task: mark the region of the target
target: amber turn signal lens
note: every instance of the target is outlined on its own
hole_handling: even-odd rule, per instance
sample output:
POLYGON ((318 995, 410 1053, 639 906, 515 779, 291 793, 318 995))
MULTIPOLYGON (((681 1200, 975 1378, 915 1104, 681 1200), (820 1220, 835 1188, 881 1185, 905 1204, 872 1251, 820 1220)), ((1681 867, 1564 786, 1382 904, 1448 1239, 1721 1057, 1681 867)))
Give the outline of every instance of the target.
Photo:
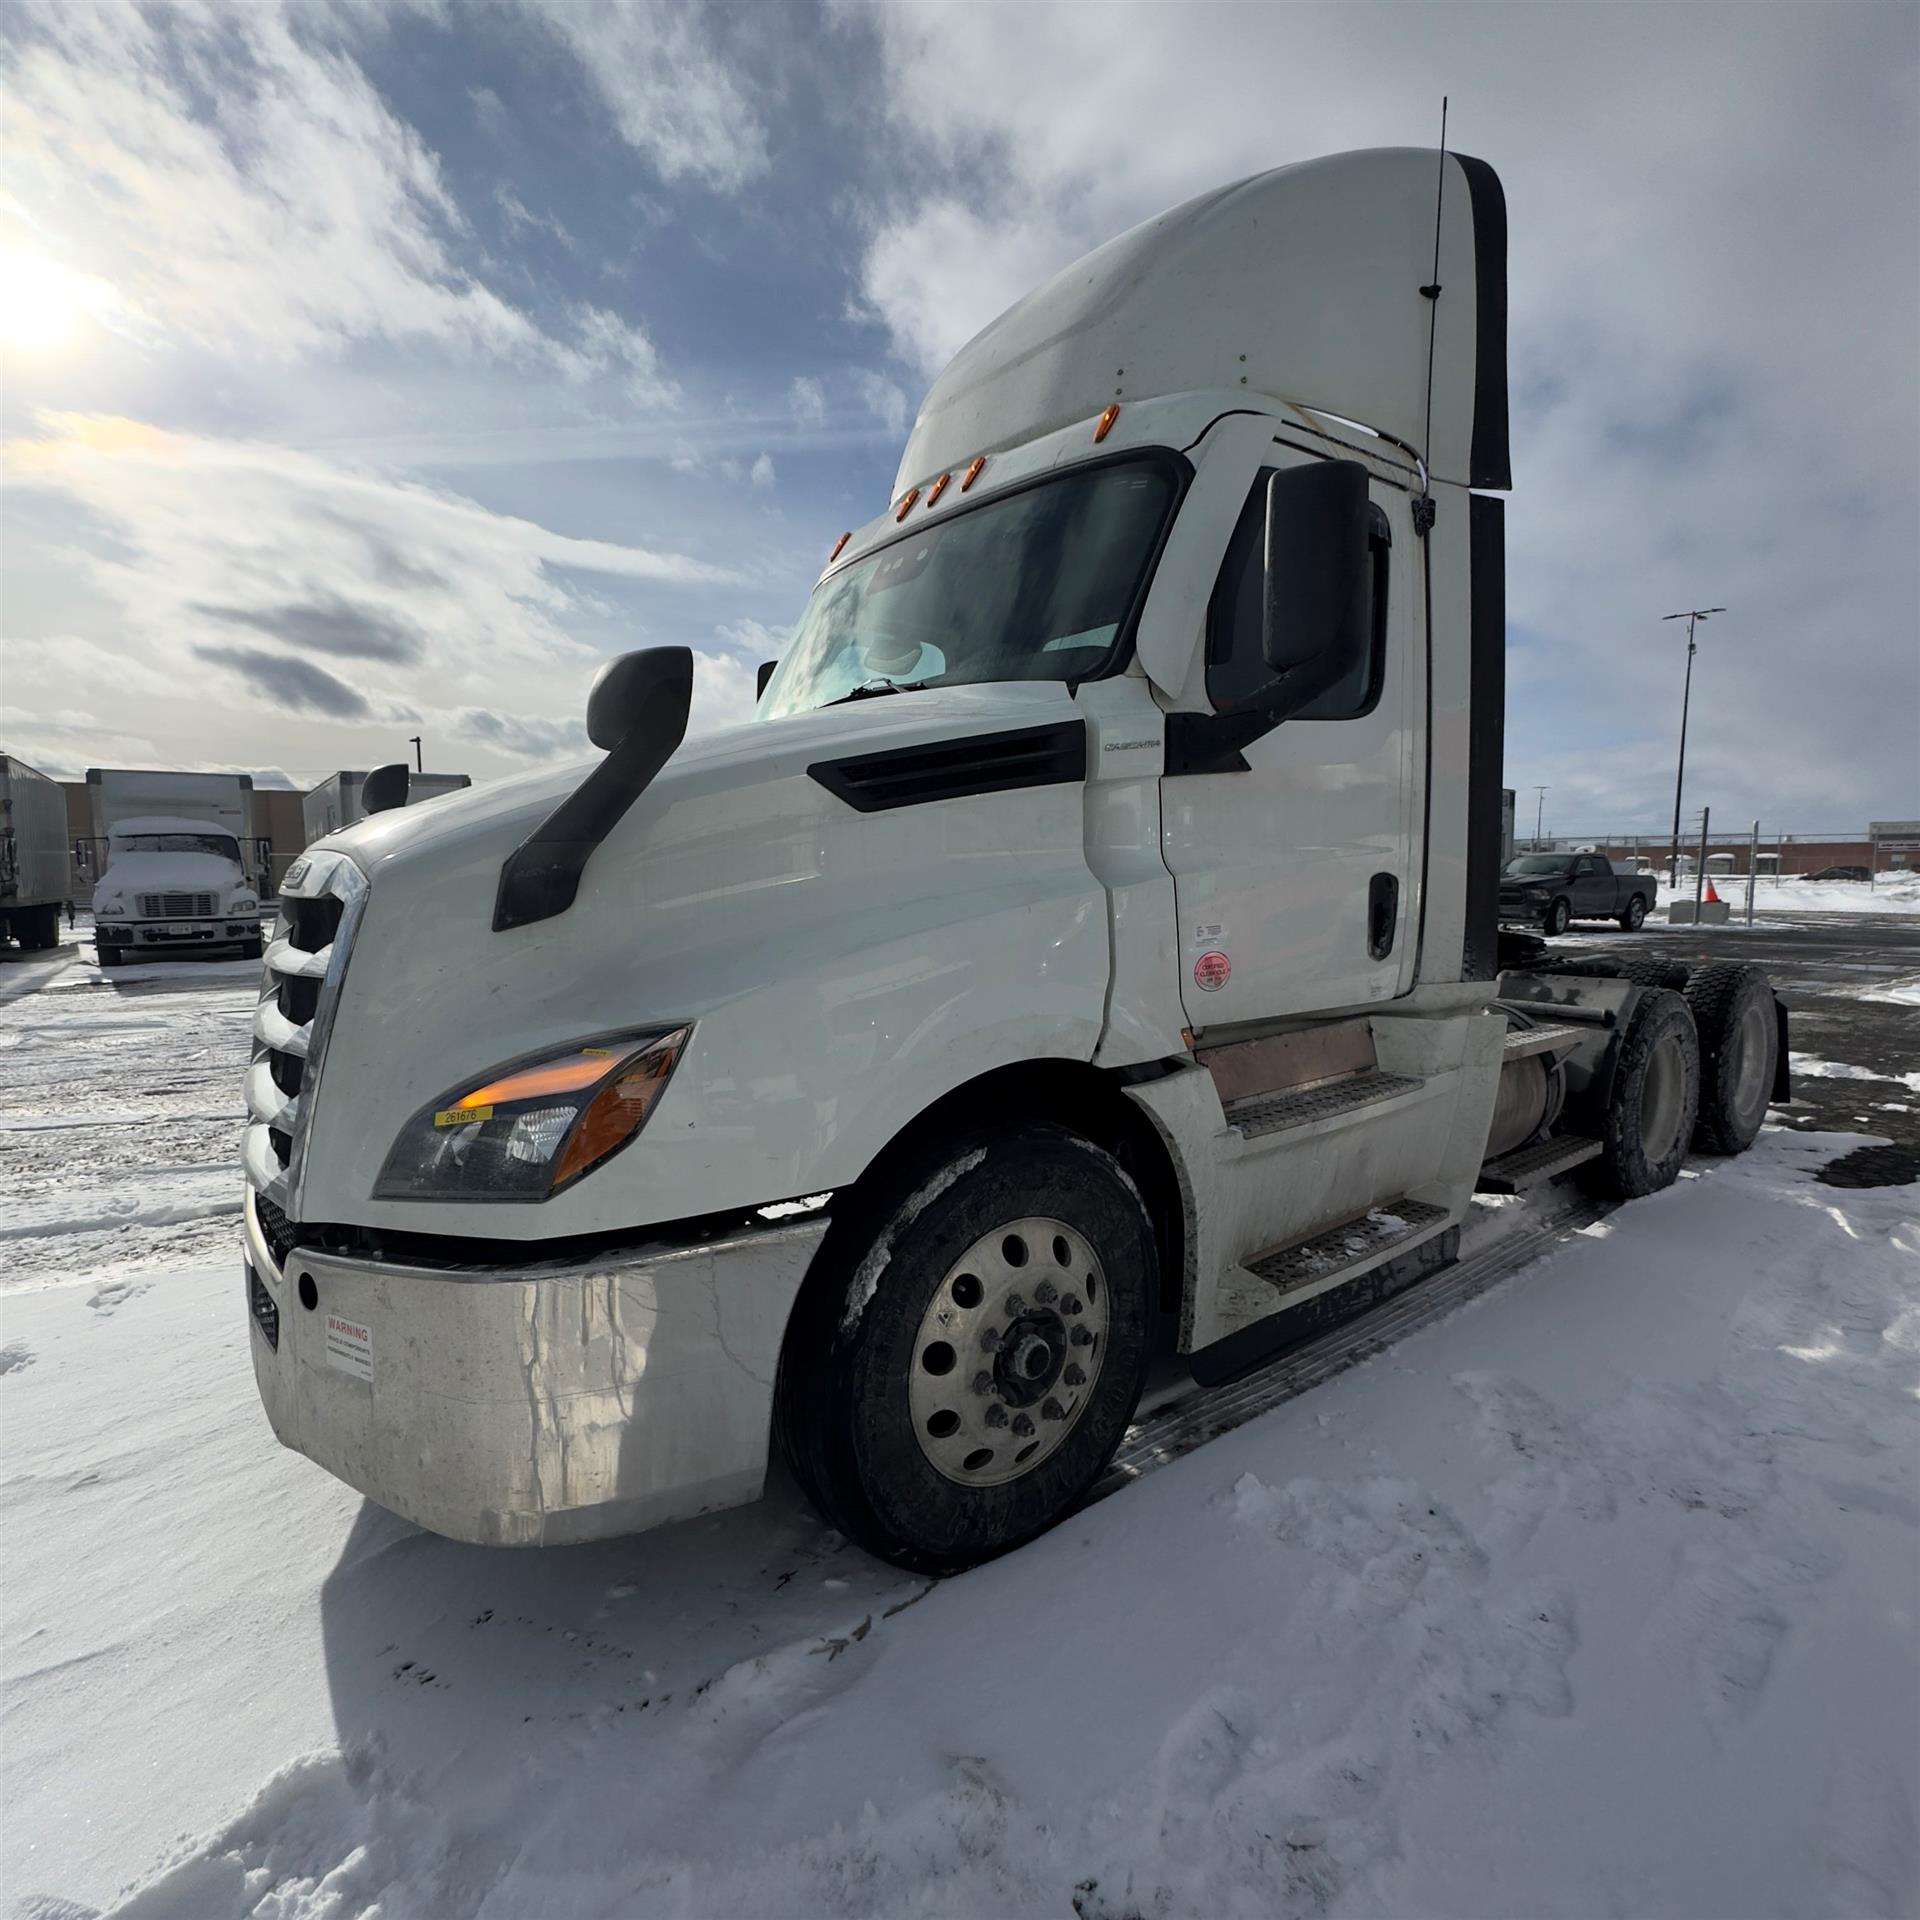
POLYGON ((1095 443, 1102 442, 1108 435, 1117 419, 1120 409, 1119 404, 1115 403, 1107 406, 1099 419, 1094 436, 1095 443))
POLYGON ((927 494, 926 505, 930 508, 937 502, 949 485, 953 475, 949 472, 941 474, 927 494))
POLYGON ((836 560, 847 545, 850 538, 850 529, 841 535, 835 544, 829 556, 829 564, 836 560))
POLYGON ((918 499, 920 494, 920 489, 916 487, 910 489, 900 503, 895 515, 896 522, 902 521, 918 499))
POLYGON ((574 1126, 553 1172, 552 1185, 557 1189, 584 1172, 631 1137, 642 1126, 664 1088, 679 1054, 677 1047, 657 1047, 629 1061, 593 1099, 574 1126))
POLYGON ((961 483, 961 492, 969 490, 984 468, 986 461, 984 456, 976 456, 969 465, 961 483))
POLYGON ((489 1108, 515 1101, 545 1097, 579 1090, 601 1080, 618 1064, 619 1056, 606 1050, 584 1051, 578 1056, 528 1067, 471 1091, 454 1103, 455 1109, 489 1108))

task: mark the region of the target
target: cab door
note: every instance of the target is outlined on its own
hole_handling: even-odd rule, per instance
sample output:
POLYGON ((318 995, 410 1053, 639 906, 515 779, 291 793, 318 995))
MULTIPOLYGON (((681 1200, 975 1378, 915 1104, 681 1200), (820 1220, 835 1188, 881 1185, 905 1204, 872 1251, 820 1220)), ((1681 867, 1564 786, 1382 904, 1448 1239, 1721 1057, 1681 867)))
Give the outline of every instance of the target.
MULTIPOLYGON (((1411 990, 1415 974, 1421 859, 1425 668, 1416 541, 1407 492, 1377 477, 1371 483, 1372 651, 1313 705, 1249 742, 1222 770, 1186 771, 1172 751, 1162 790, 1164 854, 1175 881, 1184 1004, 1192 1028, 1215 1028, 1384 1001, 1411 990)), ((1206 691, 1221 709, 1268 678, 1262 647, 1266 481, 1275 468, 1314 458, 1277 445, 1249 488, 1207 608, 1206 691)))
POLYGON ((1615 887, 1606 862, 1594 856, 1576 856, 1574 864, 1571 890, 1575 915, 1584 918, 1610 918, 1615 910, 1615 887))

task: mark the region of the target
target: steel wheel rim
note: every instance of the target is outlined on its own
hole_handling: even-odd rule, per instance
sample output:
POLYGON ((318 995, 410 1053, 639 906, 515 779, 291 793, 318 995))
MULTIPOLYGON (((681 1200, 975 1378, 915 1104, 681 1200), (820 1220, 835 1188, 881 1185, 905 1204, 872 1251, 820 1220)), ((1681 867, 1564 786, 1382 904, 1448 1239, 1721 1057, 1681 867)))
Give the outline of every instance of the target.
POLYGON ((1085 1235, 1059 1219, 1032 1215, 999 1225, 981 1237, 947 1270, 922 1316, 909 1361, 908 1402, 916 1438, 927 1462, 947 1480, 976 1489, 1004 1485, 1034 1470, 1055 1454, 1080 1422, 1097 1384, 1108 1344, 1109 1300, 1103 1265, 1085 1235))
POLYGON ((1758 999, 1747 1002, 1729 1039, 1733 1070, 1731 1078, 1731 1107, 1736 1124, 1744 1129, 1762 1117, 1771 1092, 1771 1041, 1773 1024, 1766 1006, 1758 999))
POLYGON ((1679 1038, 1670 1034, 1659 1041, 1649 1055, 1640 1109, 1641 1148, 1649 1163, 1658 1165, 1671 1150, 1679 1134, 1684 1082, 1684 1054, 1679 1038))

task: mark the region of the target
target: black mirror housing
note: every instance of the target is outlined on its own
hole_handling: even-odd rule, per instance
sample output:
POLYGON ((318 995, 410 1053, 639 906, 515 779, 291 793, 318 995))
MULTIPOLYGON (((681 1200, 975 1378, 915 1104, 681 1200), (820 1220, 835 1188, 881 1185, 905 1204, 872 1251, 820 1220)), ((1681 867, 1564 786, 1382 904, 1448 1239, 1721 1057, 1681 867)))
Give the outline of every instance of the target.
POLYGON ((777 668, 777 661, 765 661, 759 664, 756 673, 756 701, 763 695, 770 680, 777 668))
POLYGON ((410 789, 410 771, 405 762, 387 764, 368 772, 361 789, 362 812, 368 816, 407 805, 410 789))
POLYGON ((1338 683, 1371 644, 1370 512, 1367 469, 1354 461, 1317 461, 1272 473, 1266 502, 1265 583, 1262 644, 1265 662, 1274 677, 1267 711, 1296 712, 1338 683))
POLYGON ((661 647, 627 653, 610 660, 598 672, 588 695, 586 726, 592 745, 612 753, 642 726, 671 729, 675 746, 683 730, 691 695, 692 651, 683 647, 661 647))

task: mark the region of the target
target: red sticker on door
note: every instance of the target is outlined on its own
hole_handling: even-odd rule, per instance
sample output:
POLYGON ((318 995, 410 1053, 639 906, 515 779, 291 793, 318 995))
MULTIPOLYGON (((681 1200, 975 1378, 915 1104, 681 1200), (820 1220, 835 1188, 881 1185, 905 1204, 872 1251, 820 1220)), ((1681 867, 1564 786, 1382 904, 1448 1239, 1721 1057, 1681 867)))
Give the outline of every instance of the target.
POLYGON ((1231 964, 1225 952, 1213 950, 1201 955, 1194 964, 1193 975, 1196 985, 1204 991, 1217 991, 1226 985, 1230 976, 1231 964))

